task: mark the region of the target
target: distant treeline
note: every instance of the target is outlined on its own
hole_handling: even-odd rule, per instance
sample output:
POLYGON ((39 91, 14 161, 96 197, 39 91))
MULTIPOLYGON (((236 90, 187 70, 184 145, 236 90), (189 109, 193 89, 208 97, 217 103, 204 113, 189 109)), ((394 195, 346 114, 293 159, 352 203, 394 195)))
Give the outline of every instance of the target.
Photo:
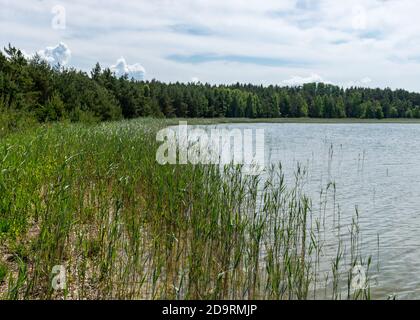
POLYGON ((160 117, 237 117, 260 118, 291 117, 340 118, 420 118, 420 94, 401 90, 359 88, 354 87, 345 89, 332 85, 320 83, 305 84, 298 87, 260 86, 248 84, 218 85, 195 83, 164 83, 157 81, 136 81, 127 77, 117 77, 108 69, 102 69, 98 63, 89 74, 72 68, 53 67, 38 57, 27 60, 21 51, 9 45, 0 56, 0 126, 7 121, 15 122, 23 115, 32 117, 36 121, 43 122, 60 120, 81 121, 99 121, 149 116, 160 117))

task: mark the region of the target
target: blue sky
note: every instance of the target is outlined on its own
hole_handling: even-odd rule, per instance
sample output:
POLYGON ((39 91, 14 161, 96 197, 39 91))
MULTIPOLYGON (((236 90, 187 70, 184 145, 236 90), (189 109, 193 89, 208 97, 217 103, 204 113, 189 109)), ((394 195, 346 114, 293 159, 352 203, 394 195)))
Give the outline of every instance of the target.
POLYGON ((0 0, 0 45, 3 47, 10 43, 24 50, 28 56, 37 53, 52 63, 59 61, 67 65, 89 71, 98 60, 103 67, 112 67, 118 74, 127 73, 139 78, 169 81, 223 83, 246 82, 257 84, 297 85, 308 81, 322 81, 343 86, 356 85, 360 86, 402 88, 420 92, 420 24, 418 20, 420 1, 410 0, 368 0, 360 1, 340 0, 151 0, 100 1, 0 0))

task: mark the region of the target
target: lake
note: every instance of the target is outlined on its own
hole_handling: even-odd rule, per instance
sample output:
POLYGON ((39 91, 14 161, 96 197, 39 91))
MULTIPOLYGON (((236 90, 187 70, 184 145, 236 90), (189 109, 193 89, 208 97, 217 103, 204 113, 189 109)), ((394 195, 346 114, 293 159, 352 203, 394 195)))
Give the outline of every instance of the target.
MULTIPOLYGON (((304 190, 312 199, 314 210, 320 207, 320 193, 331 182, 335 183, 335 202, 332 210, 338 210, 340 217, 340 226, 345 230, 354 215, 357 206, 359 213, 359 223, 362 240, 363 252, 373 256, 372 269, 373 278, 372 287, 372 298, 386 299, 390 295, 406 299, 420 298, 420 202, 420 125, 412 124, 283 124, 259 124, 223 124, 215 127, 228 129, 239 128, 264 129, 265 139, 265 163, 281 163, 287 180, 292 181, 298 162, 307 169, 304 184, 304 190)), ((328 245, 334 246, 333 237, 328 245)), ((337 227, 331 223, 331 229, 337 227)))

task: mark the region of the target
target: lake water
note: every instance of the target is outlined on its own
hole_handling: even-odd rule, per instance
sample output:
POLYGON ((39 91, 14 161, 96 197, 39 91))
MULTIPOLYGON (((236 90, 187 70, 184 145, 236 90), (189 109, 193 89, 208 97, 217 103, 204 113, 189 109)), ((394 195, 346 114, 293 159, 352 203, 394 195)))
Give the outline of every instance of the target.
POLYGON ((281 162, 287 179, 292 180, 298 162, 306 168, 308 172, 305 182, 305 190, 312 199, 315 207, 320 197, 320 192, 330 182, 336 182, 336 202, 343 220, 343 225, 353 217, 357 206, 360 214, 360 225, 364 253, 374 255, 375 282, 372 289, 373 298, 385 298, 395 294, 397 298, 420 298, 420 125, 412 124, 230 124, 216 126, 220 128, 253 128, 264 129, 265 139, 265 158, 267 162, 274 163, 281 162))

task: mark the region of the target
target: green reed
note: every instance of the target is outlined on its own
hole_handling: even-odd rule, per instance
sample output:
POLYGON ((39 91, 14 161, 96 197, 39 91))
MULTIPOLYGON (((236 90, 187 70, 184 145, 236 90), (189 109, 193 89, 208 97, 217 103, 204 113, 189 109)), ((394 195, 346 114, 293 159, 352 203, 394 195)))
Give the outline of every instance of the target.
POLYGON ((317 209, 303 191, 300 183, 306 173, 299 166, 295 174, 295 182, 287 185, 282 167, 275 164, 262 176, 243 176, 240 166, 193 165, 160 165, 154 160, 158 144, 155 139, 157 130, 173 122, 163 120, 141 119, 89 126, 78 124, 56 124, 5 137, 0 142, 0 254, 2 258, 0 273, 0 293, 3 298, 20 299, 264 299, 369 298, 369 289, 354 292, 351 288, 351 270, 358 263, 368 266, 370 262, 362 256, 359 240, 357 217, 353 220, 349 243, 341 243, 335 258, 323 256, 326 204, 317 209), (66 266, 67 289, 56 291, 51 287, 52 269, 56 265, 66 266), (321 265, 330 265, 330 270, 326 274, 320 272, 321 265))

